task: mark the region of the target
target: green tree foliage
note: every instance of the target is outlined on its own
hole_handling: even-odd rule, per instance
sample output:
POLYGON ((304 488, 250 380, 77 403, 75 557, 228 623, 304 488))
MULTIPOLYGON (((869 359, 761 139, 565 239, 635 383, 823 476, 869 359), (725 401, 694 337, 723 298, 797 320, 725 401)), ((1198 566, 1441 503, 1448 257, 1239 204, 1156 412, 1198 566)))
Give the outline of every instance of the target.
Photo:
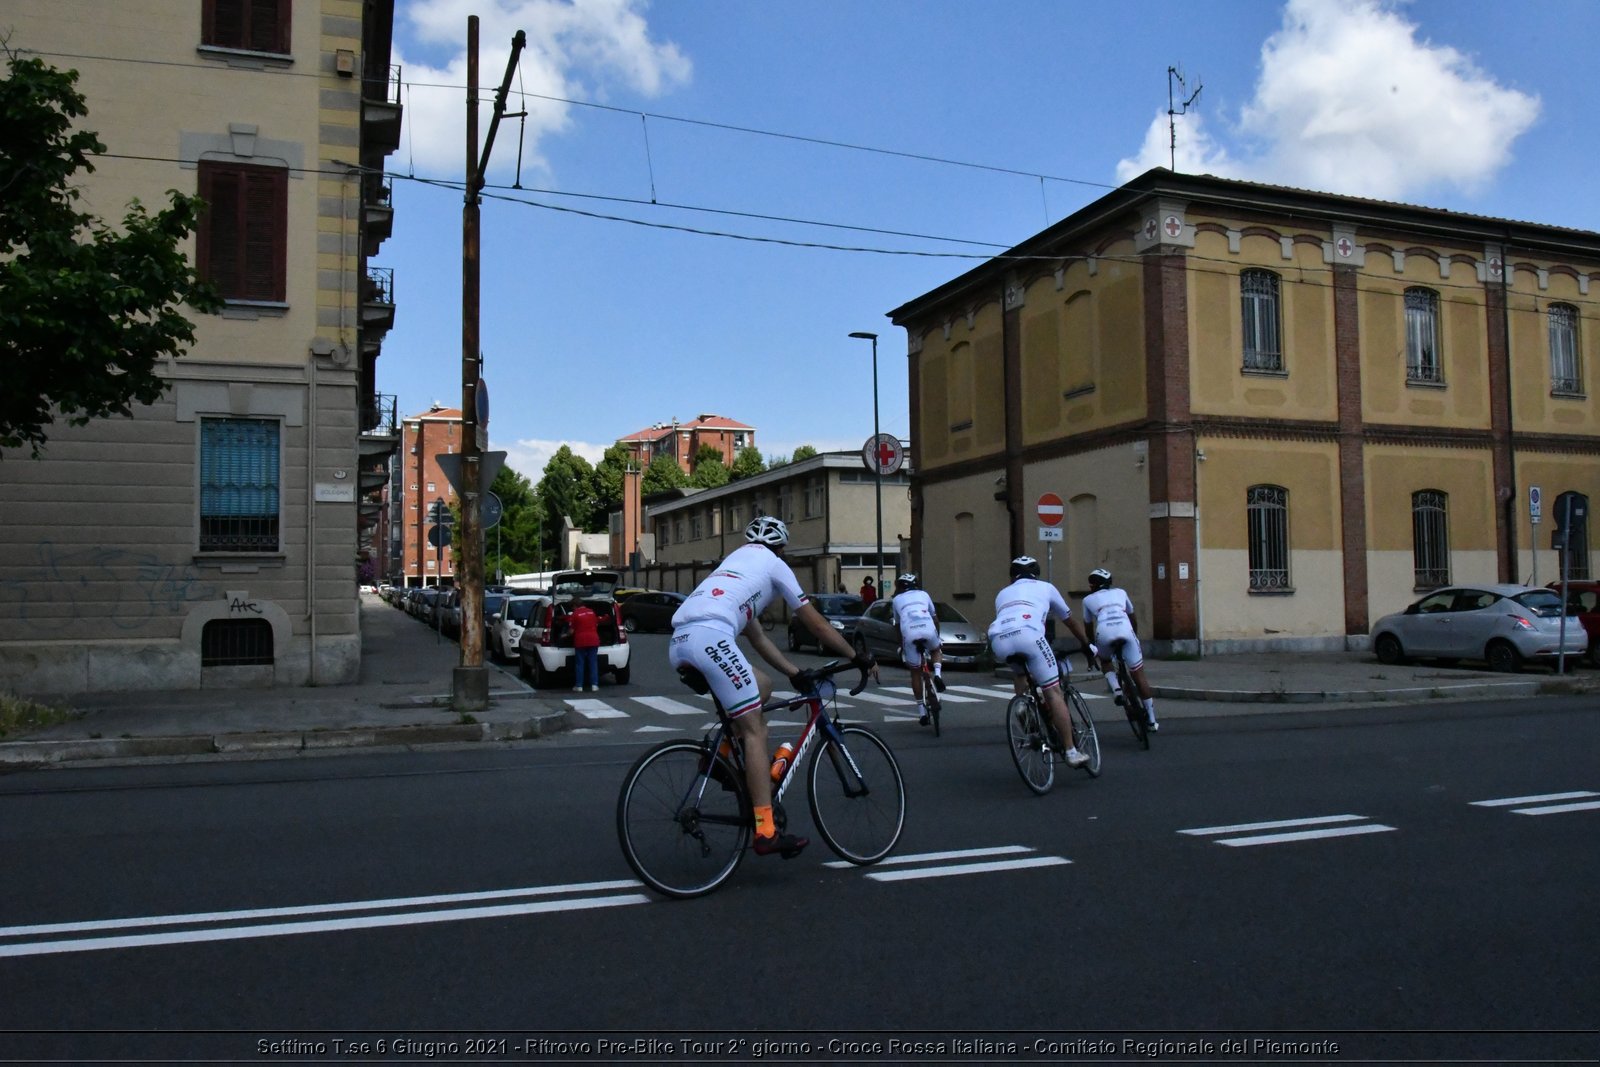
POLYGON ((594 472, 594 494, 596 505, 602 516, 622 507, 625 476, 625 472, 631 460, 631 451, 621 444, 612 444, 604 453, 594 472))
POLYGON ((819 451, 814 447, 807 444, 797 447, 792 457, 792 462, 796 462, 816 456, 819 451))
POLYGON ((790 461, 789 456, 782 454, 772 454, 767 456, 765 461, 767 469, 774 469, 778 467, 787 465, 790 461))
POLYGON ((222 303, 189 264, 181 247, 195 228, 203 202, 170 190, 170 206, 152 215, 137 201, 130 203, 119 233, 76 206, 81 196, 79 171, 93 172, 91 158, 107 150, 92 131, 73 129, 73 122, 87 116, 86 100, 75 88, 78 75, 5 50, 9 73, 0 83, 0 449, 28 445, 36 458, 56 417, 78 426, 96 417, 131 414, 132 403, 154 403, 167 387, 155 370, 159 359, 180 356, 195 340, 193 324, 180 312, 185 303, 200 313, 218 310, 222 303))
MULTIPOLYGON (((561 519, 568 516, 577 529, 598 533, 598 527, 591 527, 595 511, 594 468, 586 459, 572 452, 569 446, 562 445, 547 463, 537 492, 544 505, 546 524, 545 539, 546 545, 554 545, 559 539, 561 519)), ((601 523, 605 516, 601 513, 601 523)))
POLYGON ((722 451, 715 446, 707 444, 700 447, 693 462, 689 485, 700 488, 713 488, 727 484, 731 478, 731 471, 722 459, 722 451))
POLYGON ((647 496, 670 489, 686 487, 689 483, 688 476, 684 474, 677 462, 667 455, 656 456, 645 470, 642 480, 642 495, 647 496))
POLYGON ((502 467, 490 489, 502 502, 502 517, 499 526, 485 533, 485 573, 493 574, 498 570, 506 575, 544 569, 538 565, 539 551, 538 541, 542 522, 541 506, 533 486, 526 477, 509 467, 502 467))
POLYGON ((732 471, 733 480, 749 477, 761 473, 767 469, 767 464, 759 450, 753 446, 747 446, 736 453, 732 471))

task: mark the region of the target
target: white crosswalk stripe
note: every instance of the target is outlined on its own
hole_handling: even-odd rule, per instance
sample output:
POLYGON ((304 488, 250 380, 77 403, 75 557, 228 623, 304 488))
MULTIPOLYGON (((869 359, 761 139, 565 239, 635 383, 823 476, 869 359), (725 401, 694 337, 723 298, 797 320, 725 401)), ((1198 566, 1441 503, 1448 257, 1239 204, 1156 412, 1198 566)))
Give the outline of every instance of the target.
MULTIPOLYGON (((961 703, 977 703, 982 702, 979 698, 951 693, 947 691, 940 695, 943 702, 952 704, 961 703)), ((907 698, 913 698, 912 690, 908 687, 892 686, 894 687, 882 687, 884 691, 903 695, 907 698)))
POLYGON ((1370 822, 1366 816, 1343 814, 1331 816, 1293 819, 1177 830, 1183 835, 1212 837, 1217 844, 1232 847, 1244 847, 1396 831, 1396 827, 1370 822), (1263 830, 1284 830, 1289 832, 1273 833, 1255 833, 1263 830), (1315 829, 1295 830, 1294 827, 1318 827, 1315 829))
POLYGON ((641 696, 629 698, 652 709, 668 715, 677 716, 683 715, 704 716, 708 710, 703 707, 690 705, 668 697, 660 696, 641 696))
POLYGON ((1578 811, 1600 810, 1600 799, 1585 799, 1600 797, 1600 793, 1589 791, 1569 791, 1559 793, 1513 797, 1472 802, 1472 806, 1491 808, 1508 807, 1514 814, 1529 815, 1539 815, 1568 813, 1578 811))
POLYGON ((564 701, 575 711, 587 718, 593 720, 615 718, 627 718, 627 713, 616 709, 604 701, 596 699, 569 699, 564 701))

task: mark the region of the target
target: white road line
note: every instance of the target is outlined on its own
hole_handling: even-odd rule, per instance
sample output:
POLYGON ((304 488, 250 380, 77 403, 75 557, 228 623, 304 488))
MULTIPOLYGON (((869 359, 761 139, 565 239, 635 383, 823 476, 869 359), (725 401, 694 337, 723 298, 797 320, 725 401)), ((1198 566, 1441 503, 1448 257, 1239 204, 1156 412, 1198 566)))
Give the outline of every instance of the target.
POLYGON ((1600 793, 1589 791, 1573 791, 1568 792, 1540 795, 1535 795, 1471 802, 1471 806, 1494 807, 1505 807, 1554 801, 1573 800, 1600 796, 1600 793))
POLYGON ((689 715, 702 716, 706 713, 703 707, 690 705, 674 699, 662 696, 636 696, 631 699, 652 709, 668 715, 689 715))
MULTIPOLYGON (((980 702, 977 698, 953 694, 948 691, 941 695, 941 699, 947 703, 975 703, 980 702)), ((912 690, 908 687, 896 686, 880 687, 885 691, 902 695, 908 698, 913 698, 912 690)))
POLYGON ((869 879, 885 882, 981 873, 1070 864, 1070 860, 1053 856, 1040 856, 1004 861, 997 861, 889 871, 876 871, 866 874, 869 879))
POLYGON ((675 728, 671 727, 651 724, 642 726, 636 728, 634 732, 638 733, 649 732, 676 732, 675 728))
POLYGON ((1539 807, 1512 809, 1513 813, 1528 815, 1541 815, 1590 810, 1600 810, 1600 801, 1588 801, 1539 807))
MULTIPOLYGON (((1034 852, 1034 848, 1018 845, 988 847, 894 856, 880 860, 879 866, 888 866, 927 862, 936 862, 950 859, 971 858, 1034 852)), ((857 865, 844 861, 826 861, 823 866, 836 869, 846 869, 857 865)))
POLYGON ((1000 695, 1009 695, 1011 691, 1010 687, 981 687, 966 685, 947 685, 947 696, 949 692, 958 692, 991 699, 1000 695))
POLYGON ((1366 820, 1366 816, 1346 814, 1333 816, 1261 822, 1178 830, 1180 834, 1199 836, 1316 825, 1366 820))
POLYGON ((1379 824, 1366 824, 1366 825, 1303 831, 1296 832, 1220 839, 1215 843, 1231 847, 1241 847, 1298 841, 1395 831, 1395 827, 1379 824))
POLYGON ((591 720, 620 718, 628 718, 626 713, 615 709, 606 702, 596 699, 571 698, 564 701, 576 712, 591 720))
POLYGON ((636 880, 603 881, 472 892, 270 908, 165 915, 0 928, 0 938, 147 927, 235 921, 360 911, 387 910, 533 896, 548 896, 639 888, 641 883, 636 880))
POLYGON ((175 944, 259 938, 483 919, 649 903, 652 899, 642 894, 528 902, 520 904, 345 918, 341 919, 214 928, 198 930, 0 945, 0 957, 30 956, 175 944))
POLYGON ((872 692, 863 692, 853 696, 851 700, 864 701, 876 704, 900 707, 909 705, 914 707, 914 703, 907 698, 889 697, 872 692))

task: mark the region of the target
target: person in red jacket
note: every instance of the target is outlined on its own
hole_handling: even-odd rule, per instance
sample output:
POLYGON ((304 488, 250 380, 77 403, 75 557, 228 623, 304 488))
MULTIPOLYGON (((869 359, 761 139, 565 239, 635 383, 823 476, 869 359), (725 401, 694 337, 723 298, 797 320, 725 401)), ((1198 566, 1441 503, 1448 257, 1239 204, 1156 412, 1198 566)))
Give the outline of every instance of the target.
POLYGON ((575 595, 569 617, 575 651, 573 692, 583 691, 586 678, 589 692, 598 692, 598 649, 601 643, 597 613, 575 595))
POLYGON ((872 604, 877 598, 878 592, 874 584, 874 579, 870 576, 864 578, 863 584, 859 592, 860 597, 866 605, 872 604))

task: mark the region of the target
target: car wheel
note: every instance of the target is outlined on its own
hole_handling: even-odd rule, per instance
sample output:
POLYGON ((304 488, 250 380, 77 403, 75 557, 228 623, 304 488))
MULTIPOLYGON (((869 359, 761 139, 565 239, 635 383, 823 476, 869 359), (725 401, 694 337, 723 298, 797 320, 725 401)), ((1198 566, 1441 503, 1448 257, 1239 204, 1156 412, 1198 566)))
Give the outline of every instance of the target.
POLYGON ((520 679, 525 682, 531 682, 532 677, 527 656, 523 654, 519 651, 517 665, 517 672, 520 679))
POLYGON ((542 661, 536 657, 533 666, 533 683, 538 688, 548 688, 553 684, 553 673, 546 670, 542 661))
POLYGON ((623 629, 630 634, 636 633, 638 629, 638 622, 631 616, 623 619, 623 629))
POLYGON ((631 666, 614 669, 613 673, 616 683, 620 685, 624 685, 629 683, 631 676, 631 666))
POLYGON ((803 646, 800 636, 796 629, 791 626, 788 630, 788 647, 790 652, 798 652, 802 650, 803 646))
POLYGON ((1485 657, 1491 670, 1498 672, 1509 673, 1520 671, 1522 663, 1522 657, 1512 645, 1505 641, 1497 640, 1489 644, 1485 652, 1485 657))
POLYGON ((858 655, 868 655, 868 648, 865 640, 859 633, 854 637, 853 646, 858 655))
POLYGON ((1588 651, 1587 658, 1590 666, 1600 668, 1600 638, 1591 641, 1588 651))
POLYGON ((1374 643, 1374 651, 1380 663, 1391 665, 1401 664, 1404 660, 1404 653, 1399 639, 1392 634, 1386 633, 1379 636, 1374 643))

